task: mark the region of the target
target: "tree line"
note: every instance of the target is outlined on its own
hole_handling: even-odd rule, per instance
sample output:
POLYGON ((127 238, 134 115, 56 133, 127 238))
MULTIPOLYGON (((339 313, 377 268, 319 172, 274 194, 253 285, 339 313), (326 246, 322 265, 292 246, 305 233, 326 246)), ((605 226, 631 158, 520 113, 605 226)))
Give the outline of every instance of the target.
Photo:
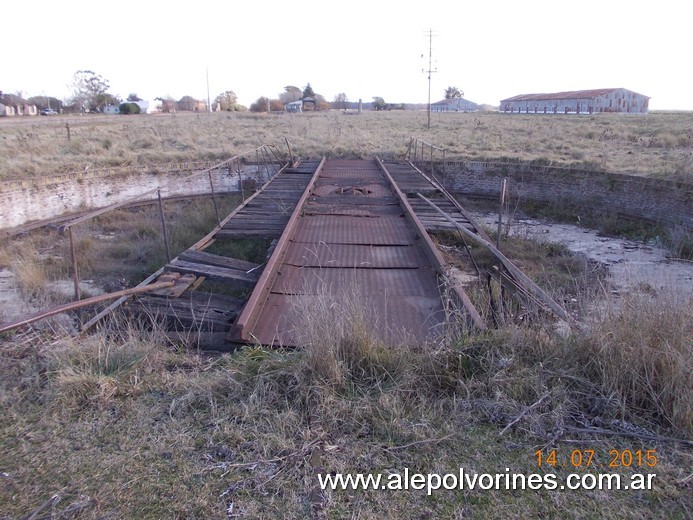
MULTIPOLYGON (((340 93, 335 96, 332 102, 328 102, 325 97, 315 91, 309 81, 303 89, 290 84, 275 98, 260 97, 247 108, 239 104, 237 96, 233 90, 227 90, 217 95, 211 103, 211 107, 207 106, 207 102, 187 95, 177 100, 169 96, 155 97, 158 104, 154 107, 159 111, 166 113, 181 111, 204 112, 209 110, 216 111, 238 111, 265 112, 284 111, 286 104, 301 101, 301 110, 310 110, 347 109, 353 106, 345 93, 340 93)), ((136 93, 131 93, 124 100, 109 92, 110 84, 107 79, 91 70, 79 70, 74 74, 69 98, 62 100, 49 96, 33 96, 24 101, 21 92, 14 95, 7 94, 1 97, 4 104, 29 104, 37 106, 39 110, 52 109, 62 113, 71 113, 104 112, 106 107, 116 105, 123 114, 139 113, 140 107, 137 102, 142 101, 136 93)), ((388 103, 381 97, 375 96, 372 103, 368 103, 363 107, 375 110, 400 110, 406 108, 404 104, 388 103)), ((463 97, 462 91, 456 87, 448 87, 445 91, 445 99, 463 97)))

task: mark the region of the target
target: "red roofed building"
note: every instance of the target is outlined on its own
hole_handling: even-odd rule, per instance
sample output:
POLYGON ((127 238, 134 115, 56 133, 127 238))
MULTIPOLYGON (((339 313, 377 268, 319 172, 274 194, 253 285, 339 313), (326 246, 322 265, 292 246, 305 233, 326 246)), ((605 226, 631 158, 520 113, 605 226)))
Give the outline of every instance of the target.
POLYGON ((551 114, 587 114, 607 112, 634 113, 648 113, 649 97, 623 88, 610 88, 606 89, 583 90, 553 93, 519 95, 500 101, 500 111, 506 113, 551 114))

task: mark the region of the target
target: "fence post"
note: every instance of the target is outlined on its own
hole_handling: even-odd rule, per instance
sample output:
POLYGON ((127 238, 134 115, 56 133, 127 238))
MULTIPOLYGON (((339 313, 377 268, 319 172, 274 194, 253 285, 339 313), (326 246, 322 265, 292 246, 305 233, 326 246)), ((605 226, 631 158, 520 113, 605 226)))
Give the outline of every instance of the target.
POLYGON ((75 301, 81 300, 81 295, 79 274, 78 270, 77 259, 73 236, 72 227, 70 226, 68 230, 70 245, 74 287, 75 301))
POLYGON ((170 253, 168 236, 164 213, 163 202, 161 196, 161 190, 159 189, 157 190, 159 209, 160 219, 162 227, 162 231, 166 255, 167 263, 171 261, 171 257, 170 253))
POLYGON ((239 185, 242 197, 242 202, 244 203, 245 201, 244 190, 241 171, 240 164, 240 159, 236 159, 236 167, 239 180, 239 185))
POLYGON ((506 189, 507 178, 504 178, 501 184, 499 209, 498 218, 497 236, 496 241, 496 248, 500 250, 500 245, 502 225, 502 221, 503 209, 505 201, 505 197, 506 189))
POLYGON ((213 200, 213 203, 217 220, 218 226, 221 222, 220 215, 217 202, 216 194, 214 189, 211 171, 209 171, 208 174, 211 192, 213 200))

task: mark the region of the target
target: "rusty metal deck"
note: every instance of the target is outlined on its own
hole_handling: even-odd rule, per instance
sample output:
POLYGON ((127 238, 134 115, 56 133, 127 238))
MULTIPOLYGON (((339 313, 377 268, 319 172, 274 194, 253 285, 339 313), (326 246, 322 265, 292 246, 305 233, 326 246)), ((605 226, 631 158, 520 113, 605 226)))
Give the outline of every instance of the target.
POLYGON ((426 341, 442 333, 445 320, 445 312, 439 284, 440 265, 431 260, 430 240, 421 226, 412 225, 410 210, 401 202, 401 196, 377 161, 328 160, 318 173, 310 190, 292 218, 275 252, 229 338, 233 341, 256 342, 267 345, 299 345, 306 319, 321 319, 315 314, 325 299, 336 302, 356 298, 367 309, 366 315, 374 328, 385 341, 417 340, 426 341))
MULTIPOLYGON (((422 173, 374 160, 322 160, 285 168, 221 222, 217 228, 189 249, 170 261, 160 272, 159 278, 173 275, 178 277, 174 288, 140 297, 128 306, 131 310, 157 317, 178 335, 194 339, 199 347, 227 350, 240 343, 291 346, 301 345, 307 320, 332 318, 317 314, 318 310, 357 301, 367 326, 388 343, 431 340, 444 333, 446 310, 441 288, 445 262, 428 235, 424 222, 434 222, 423 210, 421 219, 414 208, 420 201, 413 193, 423 192, 451 211, 456 209, 422 173), (213 244, 249 238, 274 240, 266 264, 260 265, 222 255, 223 248, 206 249, 213 244)), ((481 320, 460 287, 453 287, 453 291, 477 322, 481 320)), ((149 283, 158 281, 154 274, 149 283)))

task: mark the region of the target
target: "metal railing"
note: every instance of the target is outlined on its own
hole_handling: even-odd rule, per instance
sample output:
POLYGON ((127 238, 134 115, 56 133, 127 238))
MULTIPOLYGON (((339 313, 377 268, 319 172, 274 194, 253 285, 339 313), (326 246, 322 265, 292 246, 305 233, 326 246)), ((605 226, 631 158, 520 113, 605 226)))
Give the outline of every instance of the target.
POLYGON ((411 137, 406 151, 405 158, 409 161, 421 168, 428 163, 431 176, 440 183, 440 179, 436 175, 435 165, 436 152, 439 158, 442 154, 442 165, 443 185, 446 186, 446 149, 432 145, 417 137, 411 137))

